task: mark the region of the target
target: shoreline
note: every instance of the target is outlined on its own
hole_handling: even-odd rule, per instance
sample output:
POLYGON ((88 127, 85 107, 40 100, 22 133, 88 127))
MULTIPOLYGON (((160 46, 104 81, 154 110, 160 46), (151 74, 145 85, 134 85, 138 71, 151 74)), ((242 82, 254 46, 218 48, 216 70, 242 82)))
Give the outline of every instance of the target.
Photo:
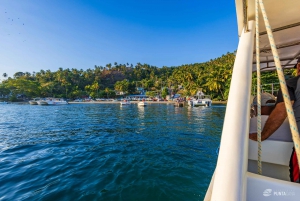
POLYGON ((227 104, 227 101, 212 101, 212 104, 227 104))
MULTIPOLYGON (((71 102, 73 101, 67 103, 72 104, 120 104, 121 101, 99 101, 83 102, 71 102)), ((151 104, 173 104, 176 102, 172 101, 145 101, 146 103, 151 104)), ((131 104, 137 104, 140 102, 138 101, 130 101, 131 104)))
MULTIPOLYGON (((121 101, 99 101, 83 102, 78 102, 70 101, 69 104, 120 104, 121 101)), ((174 104, 177 102, 173 101, 145 101, 146 103, 151 104, 174 104)), ((227 101, 212 101, 212 104, 216 105, 221 104, 227 104, 227 101)), ((8 102, 8 104, 29 104, 29 103, 25 101, 23 102, 8 102)), ((137 104, 140 102, 138 101, 131 101, 131 104, 137 104)), ((185 102, 186 104, 188 103, 186 102, 185 102)))
MULTIPOLYGON (((99 101, 83 102, 75 102, 71 101, 67 103, 72 104, 120 104, 121 101, 99 101)), ((151 104, 173 104, 177 102, 173 101, 145 101, 146 103, 151 104)), ((212 101, 212 104, 227 104, 227 101, 212 101)), ((137 104, 140 102, 138 101, 130 101, 131 104, 137 104)), ((186 104, 188 103, 186 102, 185 102, 186 104)))

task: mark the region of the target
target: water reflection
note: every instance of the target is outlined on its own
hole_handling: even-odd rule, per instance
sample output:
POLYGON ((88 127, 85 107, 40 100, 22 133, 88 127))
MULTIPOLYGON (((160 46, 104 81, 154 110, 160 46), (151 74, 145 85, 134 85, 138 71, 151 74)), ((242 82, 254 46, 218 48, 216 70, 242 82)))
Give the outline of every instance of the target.
POLYGON ((132 105, 133 104, 129 104, 125 105, 120 104, 120 108, 121 110, 130 108, 132 105))
MULTIPOLYGON (((144 119, 145 117, 145 113, 146 107, 138 106, 137 105, 138 111, 139 120, 140 119, 144 119)), ((148 105, 147 107, 149 107, 148 105)))
POLYGON ((0 135, 2 140, 0 146, 0 179, 2 183, 0 187, 0 193, 2 200, 17 200, 21 198, 35 200, 117 200, 121 198, 128 200, 188 200, 203 200, 216 160, 215 150, 219 143, 225 108, 220 107, 202 108, 177 108, 172 105, 154 104, 139 108, 136 104, 121 108, 119 104, 79 104, 59 107, 47 107, 19 106, 11 105, 0 111, 0 135))

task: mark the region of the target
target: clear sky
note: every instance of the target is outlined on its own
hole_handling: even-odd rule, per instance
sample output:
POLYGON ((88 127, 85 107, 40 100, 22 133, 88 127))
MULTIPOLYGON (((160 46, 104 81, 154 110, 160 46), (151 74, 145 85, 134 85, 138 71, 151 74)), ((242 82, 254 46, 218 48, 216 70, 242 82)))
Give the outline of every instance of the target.
POLYGON ((234 1, 216 0, 211 1, 197 0, 0 0, 0 79, 3 79, 2 74, 7 73, 11 78, 15 72, 37 72, 41 69, 55 71, 60 67, 64 68, 91 69, 96 65, 103 65, 116 62, 123 64, 128 63, 134 65, 138 62, 145 63, 159 67, 166 66, 176 66, 207 61, 237 49, 238 39, 236 15, 234 1))

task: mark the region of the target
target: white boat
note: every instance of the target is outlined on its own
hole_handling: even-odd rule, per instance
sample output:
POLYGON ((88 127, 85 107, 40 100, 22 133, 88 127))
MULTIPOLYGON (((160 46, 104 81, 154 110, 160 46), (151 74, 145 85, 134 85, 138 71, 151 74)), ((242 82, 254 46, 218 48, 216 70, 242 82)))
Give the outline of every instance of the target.
POLYGON ((8 102, 4 101, 2 102, 0 102, 0 104, 8 104, 8 102))
POLYGON ((122 106, 126 106, 131 104, 130 101, 125 99, 126 100, 121 101, 120 104, 122 106))
POLYGON ((281 61, 277 62, 286 68, 293 68, 300 53, 300 17, 299 13, 300 5, 300 0, 294 0, 277 1, 269 0, 260 0, 258 6, 262 6, 262 1, 265 9, 255 9, 255 0, 235 0, 236 6, 238 27, 239 43, 234 64, 230 89, 224 121, 220 146, 218 157, 217 164, 204 200, 231 201, 260 201, 264 200, 281 201, 298 201, 300 194, 300 185, 289 181, 289 160, 292 152, 293 142, 287 142, 267 140, 262 142, 262 151, 261 155, 262 163, 262 175, 257 174, 258 147, 257 143, 249 139, 249 125, 251 84, 252 72, 256 70, 255 54, 259 51, 254 51, 256 23, 260 24, 258 34, 259 38, 260 66, 261 70, 270 70, 275 69, 275 61, 278 57, 272 55, 271 46, 276 47, 281 61), (276 44, 269 45, 269 37, 273 38, 276 44), (255 16, 255 10, 259 10, 259 21, 255 16), (264 20, 269 19, 271 26, 265 25, 264 20), (273 37, 266 30, 273 30, 273 37), (268 14, 262 18, 261 12, 268 14))
POLYGON ((41 100, 39 99, 41 98, 34 98, 34 99, 29 101, 29 104, 32 105, 38 105, 37 101, 41 100))
POLYGON ((142 107, 146 107, 148 104, 148 103, 144 101, 140 101, 138 104, 138 106, 142 107))
POLYGON ((209 95, 205 95, 203 92, 199 91, 198 90, 197 95, 195 95, 192 99, 188 101, 188 105, 193 107, 204 106, 210 106, 212 105, 212 101, 209 95))
POLYGON ((69 103, 63 99, 55 98, 44 98, 46 99, 41 99, 37 101, 37 104, 40 105, 64 105, 69 103))

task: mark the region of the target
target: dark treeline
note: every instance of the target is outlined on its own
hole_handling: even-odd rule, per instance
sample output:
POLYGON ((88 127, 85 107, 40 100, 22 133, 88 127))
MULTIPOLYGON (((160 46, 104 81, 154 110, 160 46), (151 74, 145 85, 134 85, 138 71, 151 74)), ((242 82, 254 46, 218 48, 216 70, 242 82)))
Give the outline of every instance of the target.
MULTIPOLYGON (((218 58, 203 63, 187 64, 175 67, 165 67, 160 68, 146 64, 137 63, 134 67, 132 64, 118 64, 116 61, 113 65, 110 63, 105 66, 99 66, 95 65, 93 69, 82 70, 74 69, 66 69, 60 68, 55 73, 48 70, 42 70, 33 73, 25 72, 16 72, 11 78, 4 72, 3 77, 7 78, 0 85, 0 96, 9 96, 12 101, 16 99, 18 95, 24 95, 29 98, 36 97, 60 97, 73 99, 78 98, 87 97, 98 98, 105 97, 116 98, 116 92, 121 91, 127 94, 135 94, 137 87, 143 87, 149 96, 154 96, 158 94, 164 96, 167 94, 173 94, 178 93, 184 96, 193 95, 199 90, 201 90, 216 100, 227 100, 232 71, 235 57, 235 53, 228 53, 218 58), (163 91, 166 91, 164 95, 163 91)), ((276 72, 269 72, 267 73, 262 73, 263 83, 278 82, 276 72)), ((292 70, 287 73, 291 74, 292 70)), ((255 72, 254 75, 253 73, 255 83, 255 72)))

